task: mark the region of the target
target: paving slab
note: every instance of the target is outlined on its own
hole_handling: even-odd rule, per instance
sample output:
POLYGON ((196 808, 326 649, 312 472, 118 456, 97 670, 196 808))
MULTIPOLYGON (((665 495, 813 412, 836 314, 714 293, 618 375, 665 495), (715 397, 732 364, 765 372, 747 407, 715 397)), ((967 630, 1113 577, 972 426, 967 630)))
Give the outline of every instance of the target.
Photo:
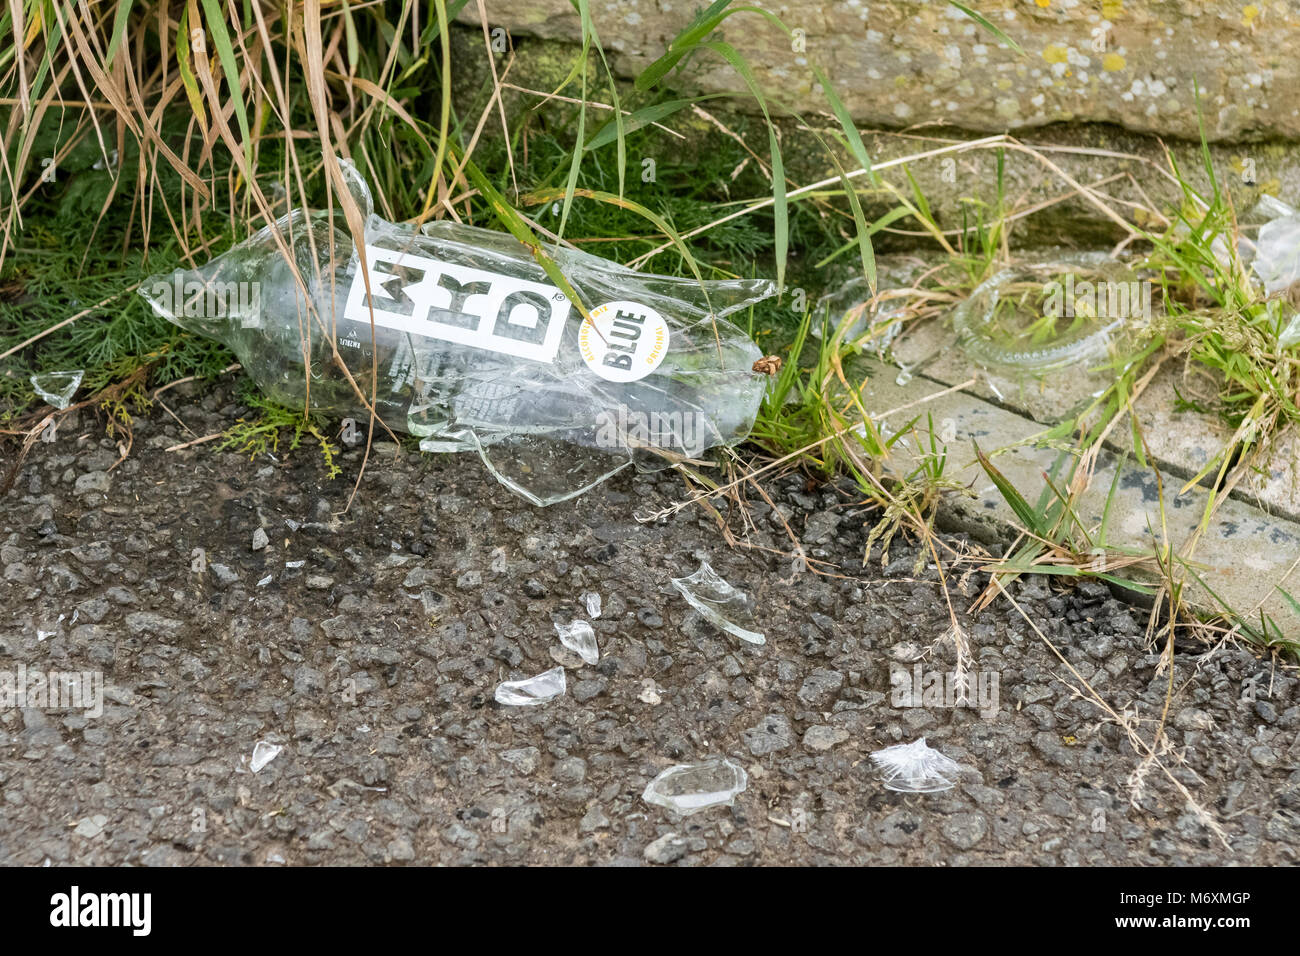
MULTIPOLYGON (((1046 378, 974 366, 959 348, 955 333, 941 321, 922 322, 900 339, 893 350, 900 366, 923 372, 927 378, 949 385, 975 380, 963 390, 1050 427, 1085 406, 1111 381, 1110 375, 1080 366, 1046 378)), ((1150 456, 1159 462, 1163 471, 1184 481, 1194 478, 1231 438, 1234 429, 1218 416, 1188 407, 1189 401, 1211 404, 1216 384, 1180 358, 1170 358, 1153 377, 1137 401, 1138 417, 1150 456)), ((1269 457, 1267 468, 1246 478, 1233 491, 1234 497, 1253 503, 1267 512, 1300 522, 1300 461, 1294 436, 1284 434, 1269 457)), ((1108 439, 1111 449, 1123 453, 1132 451, 1132 434, 1128 428, 1116 428, 1108 439)), ((1216 477, 1213 471, 1202 483, 1211 486, 1216 477)))
MULTIPOLYGON (((948 383, 922 375, 900 378, 896 367, 865 356, 851 363, 855 373, 866 376, 862 391, 864 406, 875 411, 890 428, 899 429, 918 414, 931 413, 948 455, 947 475, 969 485, 978 497, 973 500, 952 496, 947 505, 950 518, 990 536, 1015 523, 1015 517, 975 458, 973 442, 989 453, 1005 448, 995 459, 996 466, 1032 504, 1046 486, 1044 475, 1061 466, 1062 448, 1020 444, 1043 432, 1043 423, 966 391, 950 391, 948 383)), ((1275 586, 1287 586, 1300 555, 1300 524, 1278 514, 1270 514, 1236 496, 1221 502, 1191 555, 1198 574, 1231 608, 1256 615, 1262 608, 1290 637, 1300 631, 1300 623, 1275 586)), ((1164 480, 1164 532, 1157 476, 1130 461, 1121 476, 1110 523, 1109 546, 1149 550, 1166 539, 1182 554, 1204 515, 1208 492, 1199 487, 1180 493, 1181 481, 1164 480)), ((1109 450, 1100 454, 1092 481, 1081 500, 1080 517, 1099 525, 1120 456, 1109 450)), ((1194 606, 1206 610, 1221 610, 1212 596, 1192 579, 1187 596, 1194 606)), ((910 471, 920 457, 908 438, 897 445, 898 467, 910 471)))

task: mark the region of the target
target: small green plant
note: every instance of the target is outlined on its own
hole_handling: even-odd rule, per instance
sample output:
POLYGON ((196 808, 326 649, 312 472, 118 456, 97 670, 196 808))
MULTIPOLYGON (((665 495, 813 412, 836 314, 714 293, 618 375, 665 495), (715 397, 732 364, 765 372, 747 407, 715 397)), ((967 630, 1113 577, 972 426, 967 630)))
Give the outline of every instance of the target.
POLYGON ((1108 529, 1124 463, 1117 465, 1099 524, 1091 526, 1080 517, 1080 499, 1090 483, 1093 458, 1089 452, 1076 455, 1065 451, 1058 455, 1050 473, 1044 472, 1044 487, 1036 503, 1032 505, 975 443, 975 457, 1021 525, 1019 538, 1008 550, 1006 556, 985 568, 996 578, 980 601, 987 604, 1006 582, 1021 574, 1034 573, 1073 577, 1095 577, 1132 592, 1149 596, 1155 593, 1152 587, 1113 573, 1121 569, 1148 569, 1154 564, 1154 555, 1115 547, 1108 542, 1108 529))
MULTIPOLYGON (((850 385, 843 364, 857 349, 843 341, 853 315, 831 327, 825 310, 813 360, 805 365, 800 360, 812 336, 813 312, 806 313, 779 375, 766 396, 751 438, 777 459, 792 456, 813 476, 821 481, 843 473, 851 477, 866 501, 873 504, 881 513, 869 533, 863 556, 864 565, 878 549, 883 562, 887 563, 891 543, 902 528, 929 542, 932 538, 937 503, 945 492, 964 492, 960 484, 946 476, 947 448, 937 435, 932 417, 926 415, 926 429, 919 429, 920 415, 886 435, 880 423, 887 415, 869 413, 860 399, 859 387, 850 385), (905 471, 885 467, 899 442, 912 443, 914 464, 905 471)), ((920 550, 917 561, 926 561, 927 549, 920 550)))
POLYGON ((296 451, 306 435, 316 439, 329 480, 342 473, 336 461, 337 450, 324 433, 325 422, 317 416, 304 416, 301 412, 289 409, 264 397, 246 379, 240 387, 240 401, 260 413, 255 419, 240 418, 225 431, 220 447, 224 450, 235 450, 248 455, 250 459, 277 452, 287 432, 287 451, 296 451))

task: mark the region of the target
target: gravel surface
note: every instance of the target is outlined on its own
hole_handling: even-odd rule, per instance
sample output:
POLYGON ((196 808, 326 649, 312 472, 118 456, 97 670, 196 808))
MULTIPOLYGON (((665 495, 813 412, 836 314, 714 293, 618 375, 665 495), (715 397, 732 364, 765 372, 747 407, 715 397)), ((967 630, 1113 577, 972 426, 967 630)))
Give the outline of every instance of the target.
MULTIPOLYGON (((345 452, 342 476, 329 482, 314 449, 253 461, 208 444, 166 453, 192 434, 161 410, 137 420, 133 454, 116 468, 117 448, 91 416, 65 421, 54 443, 37 443, 0 510, 0 672, 90 671, 103 674, 103 715, 27 707, 0 708, 0 862, 11 864, 397 864, 544 863, 625 865, 1287 863, 1300 849, 1300 719, 1295 672, 1234 646, 1178 653, 1162 761, 1223 829, 1226 847, 1157 766, 1145 761, 1020 615, 1003 600, 972 619, 963 612, 983 580, 954 595, 979 677, 998 680, 990 707, 897 706, 890 669, 940 675, 954 665, 945 603, 930 571, 914 577, 915 550, 896 543, 888 567, 859 565, 870 516, 842 493, 789 475, 768 484, 779 511, 841 578, 792 573, 790 558, 759 549, 728 549, 712 519, 695 507, 650 524, 636 521, 684 494, 674 475, 622 475, 574 502, 536 510, 498 487, 475 457, 402 455, 380 444, 351 510, 344 511, 361 456, 345 452), (681 818, 641 800, 646 783, 670 765, 726 755, 747 771, 749 786, 733 804, 681 818), (706 623, 669 584, 708 559, 727 580, 751 594, 768 643, 750 646, 706 623), (868 754, 922 737, 961 765, 954 789, 925 795, 886 791, 868 754), (533 676, 559 664, 567 669, 567 694, 536 707, 502 707, 492 697, 499 681, 533 676), (553 624, 588 618, 583 593, 602 596, 594 667, 560 645, 553 624), (283 748, 255 774, 247 767, 259 740, 283 748)), ((1036 579, 1016 586, 1017 601, 1077 670, 1148 742, 1156 734, 1170 680, 1142 639, 1145 617, 1094 583, 1063 590, 1036 579)), ((165 398, 194 435, 219 431, 240 414, 225 386, 201 393, 182 385, 165 398)), ((756 499, 747 541, 776 552, 786 547, 779 518, 756 499)))

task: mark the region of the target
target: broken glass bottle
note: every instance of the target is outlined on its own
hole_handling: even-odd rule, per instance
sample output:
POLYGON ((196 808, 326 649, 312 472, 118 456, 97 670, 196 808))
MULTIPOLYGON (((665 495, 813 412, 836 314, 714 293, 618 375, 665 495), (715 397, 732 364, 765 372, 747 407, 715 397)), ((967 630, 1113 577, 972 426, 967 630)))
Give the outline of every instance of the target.
POLYGON ((374 216, 369 189, 354 166, 343 161, 344 174, 365 221, 360 242, 346 230, 342 214, 296 210, 200 268, 153 277, 140 290, 157 313, 187 330, 218 339, 232 349, 258 387, 274 401, 343 417, 367 418, 367 402, 388 427, 420 436, 425 452, 476 451, 497 480, 536 505, 567 500, 633 463, 643 470, 656 470, 746 437, 765 391, 765 377, 752 369, 761 354, 750 337, 725 318, 775 293, 773 282, 757 279, 705 281, 642 274, 586 253, 555 246, 546 249, 582 302, 589 317, 554 284, 526 246, 501 233, 453 222, 429 222, 419 230, 374 216))

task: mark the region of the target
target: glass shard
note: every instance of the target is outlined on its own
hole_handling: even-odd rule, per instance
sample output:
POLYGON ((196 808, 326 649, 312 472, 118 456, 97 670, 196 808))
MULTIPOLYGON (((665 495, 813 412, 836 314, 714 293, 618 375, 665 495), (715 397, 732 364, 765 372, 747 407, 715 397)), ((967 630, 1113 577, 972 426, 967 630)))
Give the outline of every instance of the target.
POLYGON ((566 689, 566 680, 564 667, 556 667, 531 678, 503 682, 496 687, 495 699, 498 703, 509 706, 531 706, 538 705, 565 693, 566 689))
POLYGON ((870 758, 878 769, 886 789, 908 793, 927 793, 944 791, 956 786, 953 779, 961 768, 955 761, 927 745, 923 737, 911 743, 892 746, 871 753, 870 758))
POLYGON ((62 410, 67 408, 80 385, 84 376, 84 370, 75 370, 71 371, 58 371, 34 374, 30 376, 30 381, 38 396, 57 409, 62 410))
POLYGON ((566 626, 556 622, 555 629, 561 642, 564 646, 578 653, 587 664, 596 664, 599 659, 599 652, 594 630, 586 620, 576 620, 566 626))
POLYGON ((699 570, 688 577, 672 579, 672 584, 685 598, 690 605, 715 626, 747 642, 760 645, 765 643, 765 635, 748 627, 755 622, 747 593, 735 588, 717 574, 707 561, 702 561, 699 570))
POLYGON ((255 745, 248 764, 249 768, 253 773, 257 773, 278 756, 282 751, 282 747, 260 739, 255 745))
POLYGON ((714 758, 700 763, 676 765, 662 772, 649 783, 643 793, 643 798, 647 803, 665 808, 685 816, 716 806, 731 806, 735 797, 747 788, 747 774, 743 768, 725 758, 714 758))

